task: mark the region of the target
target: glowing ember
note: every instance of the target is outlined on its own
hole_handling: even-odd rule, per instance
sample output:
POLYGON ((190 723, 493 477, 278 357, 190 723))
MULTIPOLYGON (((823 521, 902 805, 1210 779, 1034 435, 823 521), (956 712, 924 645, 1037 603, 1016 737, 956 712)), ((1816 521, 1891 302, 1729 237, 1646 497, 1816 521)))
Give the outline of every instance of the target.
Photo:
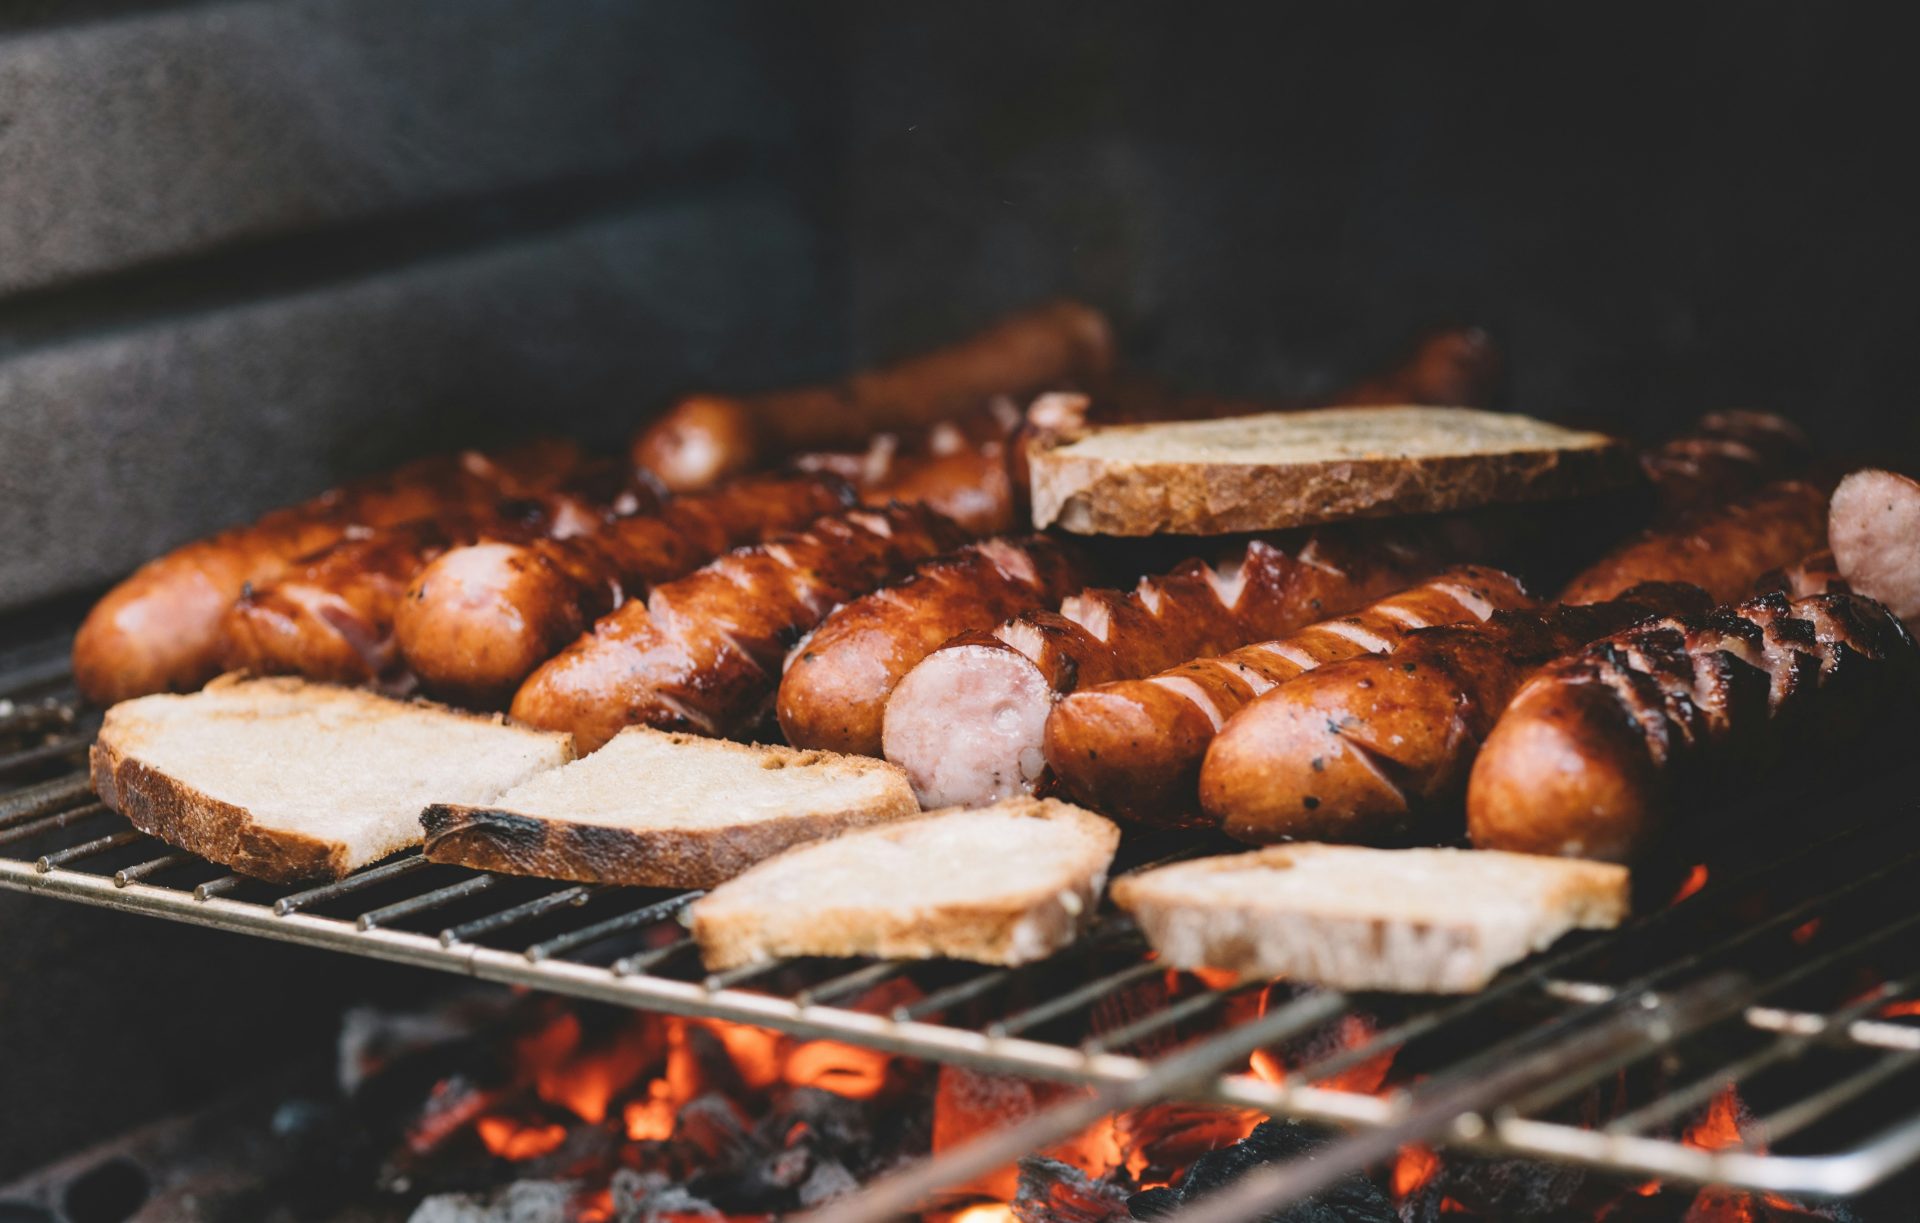
POLYGON ((884 1087, 891 1057, 883 1053, 833 1041, 821 1040, 802 1044, 793 1049, 786 1058, 785 1079, 796 1085, 817 1087, 853 1099, 870 1099, 884 1087))
POLYGON ((664 1079, 655 1079, 648 1086, 647 1099, 632 1101, 625 1107, 623 1118, 628 1136, 633 1141, 663 1141, 672 1135, 680 1102, 675 1099, 669 1083, 664 1079))
POLYGON ((498 1156, 513 1161, 532 1159, 552 1152, 566 1140, 567 1131, 564 1126, 553 1124, 526 1126, 506 1117, 493 1116, 481 1118, 476 1124, 476 1132, 489 1151, 498 1156))
POLYGON ((1733 1086, 1730 1084, 1714 1097, 1700 1121, 1684 1135, 1683 1142, 1705 1150, 1716 1151, 1742 1146, 1746 1140, 1741 1127, 1743 1107, 1733 1086))
POLYGON ((1692 896, 1703 888, 1708 880, 1709 875, 1708 868, 1703 864, 1693 866, 1687 878, 1673 896, 1670 903, 1676 905, 1692 896))
POLYGON ((1439 1169, 1440 1161, 1438 1155, 1430 1149, 1422 1146, 1411 1145, 1402 1149, 1392 1173, 1392 1189, 1396 1198, 1403 1199, 1409 1197, 1427 1183, 1439 1169))
POLYGON ((1820 918, 1814 918, 1791 931, 1791 939, 1798 944, 1804 944, 1810 941, 1817 933, 1820 927, 1820 918))
POLYGON ((1882 1018, 1895 1018, 1915 1016, 1920 1016, 1920 1000, 1902 1000, 1887 1004, 1878 1012, 1882 1018))
POLYGON ((1011 1206, 1001 1203, 985 1203, 965 1208, 951 1217, 950 1223, 1015 1223, 1017 1216, 1011 1206))

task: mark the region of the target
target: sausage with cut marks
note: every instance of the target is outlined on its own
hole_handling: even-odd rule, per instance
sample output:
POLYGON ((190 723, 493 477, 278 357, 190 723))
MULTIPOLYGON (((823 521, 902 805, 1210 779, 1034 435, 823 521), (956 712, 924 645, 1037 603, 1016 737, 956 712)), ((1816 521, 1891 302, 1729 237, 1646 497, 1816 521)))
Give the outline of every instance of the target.
POLYGON ((896 687, 883 717, 883 746, 887 758, 904 767, 924 806, 977 805, 1036 790, 1044 778, 1044 724, 1058 697, 1081 687, 1151 674, 1189 658, 1280 635, 1400 588, 1434 568, 1430 540, 1389 528, 1322 531, 1293 553, 1256 540, 1230 564, 1215 566, 1194 559, 1159 577, 1144 578, 1131 593, 1095 588, 1063 601, 1058 612, 1030 612, 987 632, 970 632, 926 656, 896 687))
POLYGON ((749 731, 763 713, 777 686, 782 655, 836 606, 906 573, 915 563, 964 543, 967 535, 951 521, 920 507, 892 506, 882 510, 850 510, 820 518, 803 531, 732 551, 685 577, 660 585, 644 601, 632 600, 599 621, 591 631, 531 674, 513 699, 512 716, 537 727, 571 732, 580 751, 592 751, 630 724, 724 736, 749 731))
POLYGON ((1749 493, 1767 481, 1785 477, 1806 468, 1814 457, 1811 444, 1803 432, 1787 419, 1770 413, 1740 410, 1723 410, 1705 413, 1687 432, 1658 444, 1641 454, 1641 465, 1654 489, 1660 513, 1667 518, 1698 511, 1749 493))
POLYGON ((1615 598, 1631 587, 1647 582, 1686 582, 1700 586, 1721 603, 1745 597, 1765 573, 1797 561, 1824 543, 1827 509, 1826 491, 1812 482, 1793 480, 1771 484, 1753 494, 1709 510, 1673 526, 1647 532, 1618 547, 1575 577, 1560 595, 1564 603, 1595 603, 1615 598))
POLYGON ((876 756, 882 752, 882 722, 887 700, 902 677, 928 654, 961 632, 1054 604, 1091 581, 1093 568, 1082 548, 1071 542, 1038 535, 1015 539, 990 539, 920 563, 905 581, 883 587, 836 610, 790 654, 775 708, 785 736, 793 746, 876 756))
POLYGON ((1198 800, 1199 771, 1208 747, 1225 721, 1262 694, 1312 669, 1367 654, 1392 653, 1415 629, 1485 619, 1495 611, 1526 608, 1532 603, 1516 579, 1498 570, 1464 565, 1346 616, 1317 623, 1288 636, 1244 647, 1224 655, 1194 659, 1148 677, 1085 687, 1061 699, 1045 724, 1045 758, 1061 789, 1075 800, 1117 816, 1148 823, 1183 824, 1202 822, 1198 800))
POLYGON ((487 707, 503 704, 534 669, 576 639, 593 621, 663 582, 683 576, 729 549, 795 528, 847 504, 852 492, 831 476, 762 476, 731 481, 711 491, 673 498, 652 513, 612 516, 565 537, 521 539, 503 536, 451 549, 411 575, 393 622, 399 651, 427 691, 444 698, 487 707))
POLYGON ((1392 654, 1358 658, 1313 670, 1257 699, 1228 720, 1209 748, 1200 775, 1201 806, 1231 836, 1257 844, 1290 839, 1373 842, 1407 838, 1463 791, 1474 752, 1507 702, 1530 674, 1562 654, 1648 616, 1707 609, 1712 602, 1694 586, 1656 584, 1637 588, 1618 601, 1539 612, 1497 612, 1483 623, 1417 630, 1392 654))
POLYGON ((1631 862, 1657 843, 1681 809, 1710 792, 1739 791, 1796 745, 1808 750, 1843 741, 1896 706, 1910 715, 1920 676, 1920 650, 1887 608, 1854 595, 1822 594, 1794 600, 1776 592, 1702 615, 1664 617, 1634 626, 1558 661, 1529 680, 1500 717, 1474 765, 1467 797, 1469 830, 1476 847, 1631 862))
POLYGON ((76 636, 72 656, 76 684, 89 700, 104 704, 155 692, 193 690, 220 673, 223 650, 222 621, 233 602, 248 586, 261 587, 286 574, 298 560, 336 543, 356 527, 378 528, 512 497, 535 495, 553 490, 575 476, 588 461, 582 450, 568 442, 540 442, 490 457, 473 452, 414 461, 388 474, 348 484, 297 506, 275 511, 252 523, 186 545, 144 565, 95 604, 76 636))

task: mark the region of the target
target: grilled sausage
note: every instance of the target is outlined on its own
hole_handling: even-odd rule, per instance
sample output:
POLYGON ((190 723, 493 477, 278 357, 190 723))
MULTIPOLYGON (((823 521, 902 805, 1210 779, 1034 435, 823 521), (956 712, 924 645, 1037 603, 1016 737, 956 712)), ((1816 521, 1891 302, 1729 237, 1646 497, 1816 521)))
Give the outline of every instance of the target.
POLYGON ((1201 807, 1231 836, 1258 844, 1289 839, 1377 842, 1405 839, 1464 788, 1474 752, 1507 701, 1531 673, 1567 651, 1651 615, 1707 608, 1711 601, 1695 587, 1649 584, 1617 601, 1541 612, 1497 612, 1483 623, 1417 630, 1391 655, 1359 658, 1319 668, 1266 693, 1228 720, 1209 748, 1199 776, 1201 807))
POLYGON ((777 685, 784 651, 835 607, 907 572, 916 562, 964 543, 966 534, 948 520, 920 507, 893 506, 883 510, 852 510, 820 518, 802 532, 735 550, 685 577, 656 587, 646 601, 629 601, 529 677, 511 703, 513 716, 537 727, 571 732, 580 751, 594 750, 626 726, 642 725, 714 735, 742 733, 757 723, 777 685))
POLYGON ((101 599, 88 616, 74 639, 73 664, 77 686, 88 699, 105 704, 153 692, 193 690, 220 672, 223 645, 220 626, 228 609, 248 586, 264 586, 287 572, 297 560, 335 543, 356 527, 378 528, 456 509, 487 504, 501 497, 538 495, 575 476, 587 461, 581 449, 568 443, 545 441, 492 457, 471 453, 415 461, 391 473, 346 485, 298 506, 272 512, 253 523, 184 546, 146 564, 101 599))
POLYGON ((1826 548, 1810 554, 1794 564, 1769 572, 1755 583, 1755 593, 1781 593, 1790 598, 1797 599, 1816 594, 1837 594, 1854 593, 1839 572, 1832 552, 1826 548))
POLYGON ((1163 576, 1143 579, 1131 594, 1098 588, 1064 600, 1058 612, 1030 612, 988 632, 969 632, 928 655, 896 686, 883 718, 883 746, 886 758, 904 767, 924 806, 976 805, 1035 790, 1044 778, 1044 722, 1058 697, 1081 687, 1151 674, 1188 658, 1279 635, 1402 587, 1433 567, 1421 539, 1396 538, 1391 530, 1321 532, 1293 554, 1260 541, 1249 544, 1234 563, 1218 567, 1192 560, 1163 576))
POLYGON ((1498 570, 1469 566, 1449 570, 1419 585, 1387 597, 1354 614, 1318 623, 1282 638, 1244 647, 1225 655, 1195 659, 1149 677, 1085 687, 1063 698, 1053 709, 1045 725, 1045 759, 1063 791, 1077 801, 1134 821, 1174 825, 1198 822, 1198 778, 1207 747, 1225 721, 1260 695, 1308 670, 1367 654, 1393 652, 1415 629, 1487 619, 1494 611, 1526 608, 1532 603, 1516 579, 1498 570))
POLYGON ((1830 506, 1829 538, 1837 571, 1853 591, 1881 602, 1909 626, 1920 622, 1920 483, 1906 476, 1879 469, 1866 469, 1847 474, 1835 489, 1830 506))
POLYGON ((654 513, 609 517, 582 531, 518 540, 505 534, 449 550, 412 574, 393 622, 399 650, 427 692, 481 708, 502 705, 533 670, 578 637, 593 621, 661 583, 683 576, 731 548, 797 528, 848 503, 852 494, 843 482, 829 476, 759 476, 732 481, 712 491, 674 498, 654 513))
POLYGON ((1699 511, 1749 493, 1768 480, 1779 479, 1806 468, 1813 458, 1812 445, 1798 427, 1776 414, 1725 409, 1703 415, 1689 431, 1643 452, 1640 464, 1655 491, 1659 514, 1668 519, 1699 511))
POLYGON ((736 397, 701 395, 680 402, 636 438, 631 451, 635 466, 654 472, 673 491, 705 488, 724 477, 752 469, 781 451, 863 444, 868 435, 891 429, 926 426, 975 409, 995 394, 1021 395, 1103 372, 1112 363, 1112 340, 1106 319, 1090 307, 1059 301, 1007 319, 957 344, 852 377, 842 384, 736 397))
POLYGON ((785 736, 793 746, 876 756, 882 752, 882 720, 888 697, 903 676, 929 653, 959 633, 1057 603, 1092 580, 1092 567, 1080 546, 1041 535, 1015 539, 990 539, 920 563, 904 582, 883 587, 836 610, 791 653, 777 696, 776 713, 785 736))
POLYGON ((1795 562, 1822 544, 1826 525, 1826 492, 1811 482, 1795 480, 1772 484, 1746 497, 1704 512, 1675 526, 1646 532, 1609 553, 1576 576, 1561 593, 1564 603, 1595 603, 1615 598, 1630 587, 1649 582, 1688 582, 1702 587, 1719 602, 1734 601, 1750 593, 1758 580, 1769 571, 1795 562))
POLYGON ((1422 336, 1396 367, 1353 385, 1327 400, 1332 405, 1382 405, 1421 404, 1445 406, 1482 406, 1489 400, 1500 375, 1501 361, 1489 334, 1478 328, 1449 328, 1422 336))
POLYGON ((1667 617, 1634 626, 1556 662, 1528 681, 1498 720, 1473 769, 1468 794, 1469 831, 1477 847, 1631 862, 1658 841, 1687 799, 1761 775, 1791 742, 1811 746, 1842 741, 1888 711, 1889 698, 1910 710, 1920 675, 1920 650, 1887 608, 1859 596, 1824 594, 1793 600, 1776 592, 1704 615, 1667 617))

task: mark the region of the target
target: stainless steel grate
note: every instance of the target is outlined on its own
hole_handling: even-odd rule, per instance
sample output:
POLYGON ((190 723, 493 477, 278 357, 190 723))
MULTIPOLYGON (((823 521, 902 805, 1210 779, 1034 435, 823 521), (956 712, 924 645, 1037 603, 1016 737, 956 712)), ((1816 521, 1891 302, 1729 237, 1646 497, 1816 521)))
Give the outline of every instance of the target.
MULTIPOLYGON (((1919 841, 1910 831, 1912 773, 1863 780, 1800 817, 1791 853, 1767 836, 1734 838, 1703 889, 1604 937, 1584 936, 1513 970, 1483 994, 1455 1000, 1351 995, 1276 986, 1215 985, 1156 966, 1125 919, 1109 914, 1082 945, 1045 963, 1009 971, 943 963, 787 961, 707 975, 676 917, 698 894, 560 884, 483 874, 402 856, 333 884, 294 890, 243 878, 145 837, 92 800, 79 762, 93 725, 53 666, 1 683, 0 728, 0 887, 657 1011, 747 1023, 986 1070, 1082 1084, 1095 1091, 873 1189, 835 1217, 865 1219, 1073 1132, 1107 1112, 1170 1097, 1209 1101, 1351 1128, 1356 1135, 1324 1161, 1372 1159, 1408 1140, 1590 1166, 1627 1176, 1815 1195, 1852 1195, 1920 1158, 1920 944, 1919 841), (1732 1085, 1752 1116, 1708 1145, 1681 1137, 1705 1106, 1732 1085)), ((1135 862, 1151 857, 1160 847, 1132 847, 1135 862)))

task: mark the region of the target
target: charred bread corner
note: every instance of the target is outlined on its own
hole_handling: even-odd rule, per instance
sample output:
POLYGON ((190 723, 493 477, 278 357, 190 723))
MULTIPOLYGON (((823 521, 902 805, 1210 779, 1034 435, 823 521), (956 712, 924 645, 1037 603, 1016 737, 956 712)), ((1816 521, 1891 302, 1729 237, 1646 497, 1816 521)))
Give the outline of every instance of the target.
POLYGON ((881 760, 775 746, 759 746, 633 727, 593 754, 482 803, 437 803, 420 814, 428 859, 480 869, 586 882, 689 888, 710 887, 791 846, 863 825, 897 819, 920 810, 901 771, 881 760))

